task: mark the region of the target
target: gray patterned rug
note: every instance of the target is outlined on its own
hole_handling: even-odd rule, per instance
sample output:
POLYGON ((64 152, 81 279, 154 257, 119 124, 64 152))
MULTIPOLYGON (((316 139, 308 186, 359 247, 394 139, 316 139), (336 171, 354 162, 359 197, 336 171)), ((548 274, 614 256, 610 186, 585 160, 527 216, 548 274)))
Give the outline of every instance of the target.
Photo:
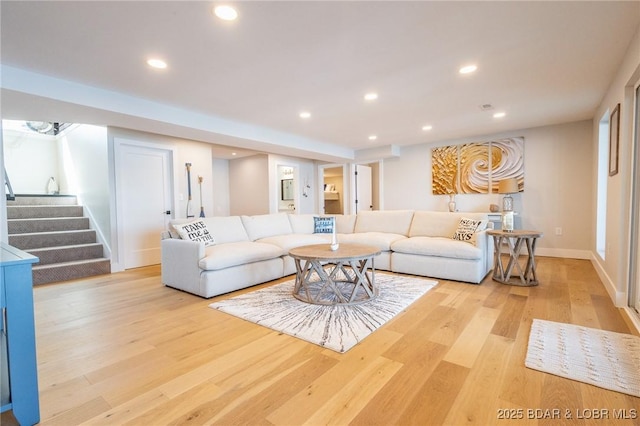
POLYGON ((563 323, 534 319, 532 324, 525 363, 526 367, 611 390, 640 397, 640 337, 628 334, 619 333, 563 323))
POLYGON ((376 272, 375 278, 379 289, 379 295, 375 300, 357 305, 345 306, 329 306, 309 304, 298 300, 292 296, 294 282, 293 280, 210 304, 210 307, 286 334, 321 346, 343 354, 378 328, 383 325, 436 285, 437 281, 414 277, 408 277, 376 272))

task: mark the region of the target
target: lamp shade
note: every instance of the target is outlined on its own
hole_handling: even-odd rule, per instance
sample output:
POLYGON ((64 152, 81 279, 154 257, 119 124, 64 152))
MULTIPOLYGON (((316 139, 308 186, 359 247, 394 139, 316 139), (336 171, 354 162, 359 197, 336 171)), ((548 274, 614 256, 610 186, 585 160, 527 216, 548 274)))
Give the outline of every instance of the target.
POLYGON ((519 192, 518 182, 516 178, 508 178, 510 179, 506 179, 499 181, 498 192, 498 193, 503 194, 508 194, 515 193, 519 192))

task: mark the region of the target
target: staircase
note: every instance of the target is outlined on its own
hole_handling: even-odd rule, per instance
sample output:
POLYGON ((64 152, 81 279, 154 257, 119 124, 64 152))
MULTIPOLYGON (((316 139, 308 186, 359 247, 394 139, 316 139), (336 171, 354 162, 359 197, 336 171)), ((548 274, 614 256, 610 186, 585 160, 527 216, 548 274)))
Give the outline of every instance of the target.
POLYGON ((110 261, 104 257, 102 244, 97 243, 95 231, 90 229, 89 219, 83 216, 83 207, 78 205, 76 196, 45 195, 16 195, 15 200, 7 201, 8 233, 9 244, 38 257, 40 261, 33 268, 33 285, 42 284, 110 273, 110 261))

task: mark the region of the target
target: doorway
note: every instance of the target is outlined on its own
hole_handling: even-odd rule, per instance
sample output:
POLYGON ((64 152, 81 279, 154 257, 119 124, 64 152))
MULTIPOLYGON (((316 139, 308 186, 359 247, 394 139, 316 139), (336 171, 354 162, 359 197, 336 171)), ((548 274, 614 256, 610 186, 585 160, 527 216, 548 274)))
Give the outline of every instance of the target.
POLYGON ((354 203, 352 211, 356 214, 361 211, 368 211, 373 210, 372 187, 372 167, 365 165, 354 165, 354 203))
POLYGON ((299 174, 297 166, 281 164, 277 166, 277 212, 296 213, 299 201, 298 192, 298 176, 299 174))
POLYGON ((344 214, 345 187, 344 183, 345 169, 345 165, 325 165, 319 167, 319 181, 322 182, 322 192, 320 192, 321 200, 319 201, 321 209, 321 213, 326 214, 344 214))
POLYGON ((117 229, 118 246, 121 248, 119 256, 124 269, 128 269, 157 264, 161 262, 160 235, 167 227, 173 211, 173 154, 172 150, 130 141, 115 140, 115 148, 116 160, 115 165, 116 179, 117 221, 120 225, 117 229))

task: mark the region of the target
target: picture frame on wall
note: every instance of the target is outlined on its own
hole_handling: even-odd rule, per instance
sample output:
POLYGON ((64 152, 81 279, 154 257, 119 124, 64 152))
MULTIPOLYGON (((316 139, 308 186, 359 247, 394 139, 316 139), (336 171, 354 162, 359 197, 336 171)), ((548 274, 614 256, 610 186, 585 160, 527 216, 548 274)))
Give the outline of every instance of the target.
POLYGON ((610 116, 609 129, 610 141, 609 148, 609 176, 613 176, 618 173, 619 151, 619 140, 620 106, 619 102, 614 109, 610 116))

